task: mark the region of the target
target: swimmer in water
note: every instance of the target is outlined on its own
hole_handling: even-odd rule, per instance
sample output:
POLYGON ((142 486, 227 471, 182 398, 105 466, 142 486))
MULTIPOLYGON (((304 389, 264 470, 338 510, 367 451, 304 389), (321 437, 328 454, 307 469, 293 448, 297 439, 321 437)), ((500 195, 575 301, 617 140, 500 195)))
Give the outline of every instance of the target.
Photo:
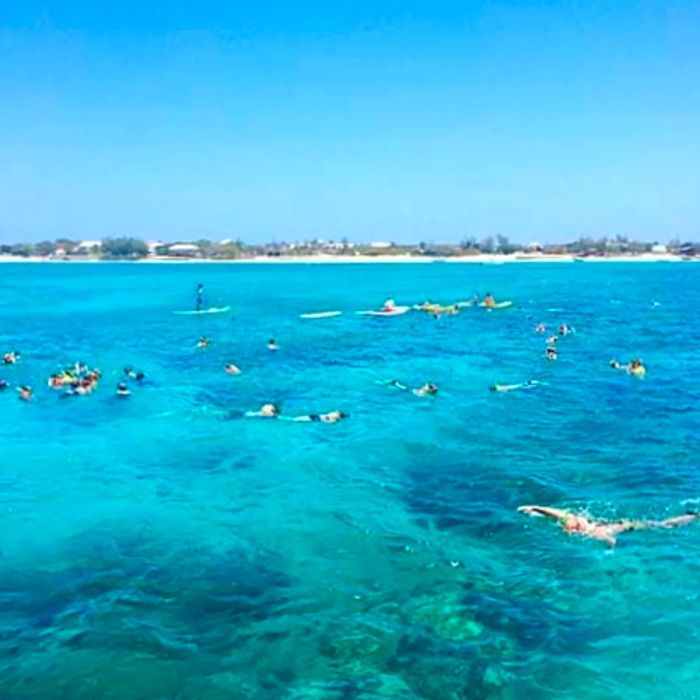
POLYGON ((117 397, 122 398, 129 397, 131 394, 125 382, 120 382, 117 387, 116 394, 117 397))
POLYGON ((551 346, 550 346, 546 348, 546 352, 545 355, 548 360, 553 361, 557 360, 557 352, 555 348, 551 346))
POLYGON ((564 323, 559 326, 559 327, 558 331, 560 336, 565 336, 570 334, 573 333, 573 329, 567 326, 568 325, 564 323))
POLYGON ((1 381, 0 379, 0 391, 3 391, 9 388, 9 384, 6 380, 2 379, 1 381))
POLYGON ((272 351, 276 351, 280 349, 280 347, 274 339, 270 339, 268 342, 267 346, 268 350, 272 351))
POLYGON ((348 414, 341 411, 333 411, 325 414, 312 414, 304 416, 300 416, 293 419, 296 422, 312 422, 335 423, 348 417, 348 414))
POLYGON ((33 397, 33 391, 31 387, 25 385, 18 388, 19 399, 23 401, 31 401, 33 397))
POLYGON ((527 515, 548 517, 558 521, 566 534, 575 534, 606 542, 611 547, 615 546, 617 536, 622 533, 635 530, 650 529, 666 529, 688 524, 699 518, 700 514, 688 514, 660 520, 631 520, 627 519, 611 521, 597 520, 583 514, 576 514, 568 510, 532 505, 518 507, 519 512, 527 515))
MULTIPOLYGON (((422 397, 438 394, 438 386, 433 383, 427 383, 419 387, 412 390, 406 385, 395 379, 385 383, 383 385, 403 391, 412 391, 410 392, 417 396, 422 397)), ((383 382, 377 382, 381 384, 383 382)))
POLYGON ((203 284, 199 283, 197 287, 196 294, 196 311, 201 311, 203 306, 203 297, 204 289, 203 284))
POLYGON ((398 389, 404 391, 409 389, 409 387, 394 379, 386 383, 386 387, 387 386, 398 389))
POLYGON ((224 371, 228 374, 233 375, 237 375, 241 373, 241 371, 236 365, 232 364, 227 364, 224 369, 224 371))
POLYGON ((619 369, 638 377, 644 377, 646 374, 646 368, 641 359, 636 358, 627 364, 623 364, 614 360, 610 362, 610 366, 614 369, 619 369))
POLYGON ((4 354, 3 359, 4 364, 9 365, 17 363, 21 356, 20 354, 15 351, 11 351, 4 354))
POLYGON ((263 405, 259 411, 255 412, 247 412, 245 417, 276 418, 280 416, 280 410, 275 404, 269 403, 263 405))
POLYGON ((438 393, 438 386, 433 383, 427 383, 413 390, 413 394, 420 397, 433 396, 438 393))
POLYGON ((197 348, 204 348, 208 347, 211 343, 210 339, 206 337, 201 337, 198 341, 196 345, 197 348))
POLYGON ((546 342, 547 342, 548 345, 555 345, 558 341, 558 336, 554 335, 548 338, 546 342))
POLYGON ((546 325, 543 323, 539 323, 535 328, 535 332, 539 334, 544 334, 546 331, 546 325))
POLYGON ((513 384, 507 385, 503 385, 496 383, 490 386, 489 388, 491 392, 505 393, 521 389, 528 389, 533 388, 539 384, 539 382, 535 380, 531 380, 524 383, 513 384))

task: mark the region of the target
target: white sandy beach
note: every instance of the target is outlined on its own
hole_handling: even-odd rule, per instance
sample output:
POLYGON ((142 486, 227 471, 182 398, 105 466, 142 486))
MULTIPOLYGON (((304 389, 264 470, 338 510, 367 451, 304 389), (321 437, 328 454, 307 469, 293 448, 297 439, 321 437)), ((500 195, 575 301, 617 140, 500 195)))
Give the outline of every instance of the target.
POLYGON ((602 263, 695 262, 670 254, 645 254, 629 256, 590 257, 583 259, 570 255, 531 255, 520 253, 511 255, 479 255, 449 258, 437 257, 399 256, 392 255, 382 256, 359 256, 319 255, 304 257, 271 257, 263 256, 248 258, 220 260, 193 258, 147 258, 135 261, 105 261, 95 258, 60 258, 0 256, 0 263, 62 263, 92 264, 106 262, 123 262, 143 264, 201 264, 205 263, 220 264, 385 264, 416 264, 437 263, 460 264, 502 264, 525 263, 571 263, 575 262, 602 263))

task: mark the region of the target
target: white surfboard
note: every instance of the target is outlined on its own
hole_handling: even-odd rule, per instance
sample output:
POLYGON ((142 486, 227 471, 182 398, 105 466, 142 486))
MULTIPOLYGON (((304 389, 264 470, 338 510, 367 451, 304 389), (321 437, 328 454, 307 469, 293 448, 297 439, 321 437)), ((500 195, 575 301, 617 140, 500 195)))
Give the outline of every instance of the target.
POLYGON ((412 308, 409 306, 396 306, 389 310, 371 310, 361 311, 355 312, 360 315, 385 317, 401 315, 409 311, 412 308))
POLYGON ((305 319, 318 319, 335 317, 341 315, 343 311, 339 311, 328 311, 322 312, 306 313, 300 314, 300 318, 305 319))
POLYGON ((197 310, 182 310, 173 312, 177 315, 204 315, 217 314, 224 313, 230 311, 231 307, 229 306, 225 306, 223 307, 213 307, 205 309, 197 310))

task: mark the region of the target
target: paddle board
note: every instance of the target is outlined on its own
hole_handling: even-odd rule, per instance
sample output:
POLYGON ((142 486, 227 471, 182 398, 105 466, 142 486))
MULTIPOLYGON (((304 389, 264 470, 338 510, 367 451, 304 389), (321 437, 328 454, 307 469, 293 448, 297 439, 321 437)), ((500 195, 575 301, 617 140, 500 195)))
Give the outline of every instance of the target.
POLYGON ((380 317, 402 315, 409 311, 411 307, 407 306, 396 306, 391 310, 373 310, 361 311, 355 312, 360 315, 375 316, 382 316, 380 317))
POLYGON ((305 319, 317 319, 328 318, 338 316, 342 314, 342 311, 327 311, 323 312, 307 313, 300 314, 300 318, 305 319))
POLYGON ((488 310, 492 310, 508 308, 513 305, 513 301, 503 301, 490 306, 485 305, 484 303, 480 303, 479 306, 488 310))
POLYGON ((199 310, 182 310, 173 312, 177 315, 206 315, 224 313, 230 311, 231 306, 226 306, 224 307, 213 307, 205 309, 199 310))

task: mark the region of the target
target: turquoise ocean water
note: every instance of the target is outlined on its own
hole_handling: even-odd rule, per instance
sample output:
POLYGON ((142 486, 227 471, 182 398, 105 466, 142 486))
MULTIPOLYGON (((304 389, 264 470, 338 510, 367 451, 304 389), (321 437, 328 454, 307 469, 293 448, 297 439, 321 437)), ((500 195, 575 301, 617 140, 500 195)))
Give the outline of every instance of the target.
POLYGON ((0 269, 0 349, 22 352, 18 365, 0 368, 0 379, 35 387, 36 401, 20 403, 13 388, 0 394, 0 692, 2 700, 302 699, 617 698, 699 698, 700 686, 700 526, 624 534, 612 552, 598 542, 563 535, 553 523, 517 514, 519 504, 534 503, 588 510, 599 517, 664 517, 700 507, 700 313, 700 267, 658 264, 401 265, 3 265, 0 269), (512 309, 488 313, 473 308, 439 320, 417 313, 386 319, 345 314, 335 319, 301 321, 299 312, 377 308, 389 294, 401 303, 457 301, 485 291, 517 303, 512 309), (103 369, 103 382, 92 396, 62 400, 44 384, 49 373, 78 360, 103 369), (351 415, 335 425, 244 419, 242 413, 276 401, 288 416, 339 409, 351 415), (560 341, 558 362, 543 359, 544 340, 532 330, 537 322, 573 324, 578 333, 560 341), (172 311, 190 307, 200 280, 211 305, 231 304, 232 313, 208 317, 175 316, 172 311), (150 380, 125 401, 113 397, 124 364, 144 371, 150 380), (435 399, 421 399, 376 383, 395 378, 412 385, 434 380, 442 390, 435 399), (649 375, 642 381, 609 369, 608 361, 643 356, 649 375), (530 391, 493 395, 490 382, 514 383, 532 379, 546 383, 530 391), (192 347, 202 334, 214 341, 204 352, 192 347), (227 361, 244 370, 239 377, 222 372, 227 361), (276 354, 265 349, 271 336, 282 346, 276 354))

